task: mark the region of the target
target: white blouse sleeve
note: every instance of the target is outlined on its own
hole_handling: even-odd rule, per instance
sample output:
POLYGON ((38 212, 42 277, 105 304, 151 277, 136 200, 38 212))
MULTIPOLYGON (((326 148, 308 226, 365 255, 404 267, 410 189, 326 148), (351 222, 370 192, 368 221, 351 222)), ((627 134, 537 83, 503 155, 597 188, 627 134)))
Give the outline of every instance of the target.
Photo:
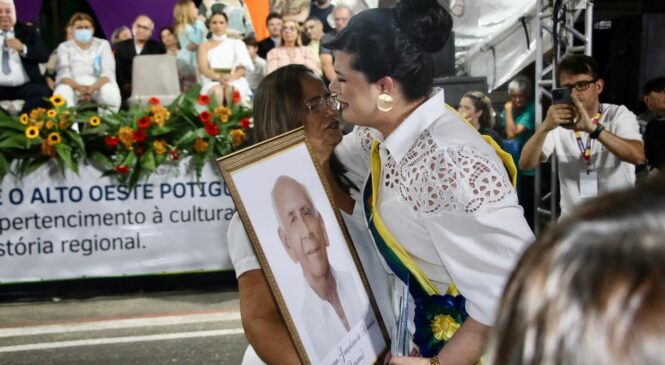
POLYGON ((71 70, 70 59, 70 54, 65 41, 58 46, 56 53, 57 54, 56 71, 56 84, 60 83, 62 79, 67 78, 73 78, 71 70))
POLYGON ((466 309, 470 316, 480 323, 491 326, 507 279, 523 251, 533 240, 533 235, 523 215, 523 210, 517 203, 516 194, 500 165, 494 160, 476 149, 464 147, 459 148, 451 147, 439 153, 433 160, 432 171, 428 178, 421 180, 414 189, 413 209, 426 228, 447 271, 460 292, 466 299, 466 309), (450 176, 449 181, 441 176, 450 176))
POLYGON ((109 43, 109 42, 105 40, 101 40, 102 42, 100 48, 101 50, 100 55, 102 59, 102 68, 101 77, 107 77, 111 82, 115 82, 115 59, 109 43))
POLYGON ((230 257, 235 270, 236 276, 237 278, 246 272, 260 269, 260 265, 246 232, 243 224, 237 212, 233 216, 229 224, 227 235, 227 239, 230 257))
POLYGON ((235 58, 233 68, 239 67, 243 67, 246 69, 246 73, 252 72, 254 69, 253 63, 245 45, 242 41, 237 40, 233 43, 235 43, 235 50, 234 48, 235 58))
POLYGON ((335 147, 335 154, 347 170, 346 176, 357 186, 362 190, 366 178, 369 174, 370 168, 370 153, 372 141, 377 136, 378 132, 366 127, 362 127, 356 126, 351 133, 344 136, 342 142, 335 147))

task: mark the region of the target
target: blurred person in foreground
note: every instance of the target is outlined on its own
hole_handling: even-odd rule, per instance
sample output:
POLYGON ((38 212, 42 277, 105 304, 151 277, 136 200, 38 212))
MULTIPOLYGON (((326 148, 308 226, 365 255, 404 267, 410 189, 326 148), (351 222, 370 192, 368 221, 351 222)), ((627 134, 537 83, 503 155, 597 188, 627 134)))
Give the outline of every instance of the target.
POLYGON ((665 365, 665 316, 662 311, 665 306, 665 182, 662 178, 649 181, 636 189, 610 193, 587 202, 548 231, 525 251, 506 288, 483 363, 491 365, 583 365, 592 364, 615 365, 665 365))

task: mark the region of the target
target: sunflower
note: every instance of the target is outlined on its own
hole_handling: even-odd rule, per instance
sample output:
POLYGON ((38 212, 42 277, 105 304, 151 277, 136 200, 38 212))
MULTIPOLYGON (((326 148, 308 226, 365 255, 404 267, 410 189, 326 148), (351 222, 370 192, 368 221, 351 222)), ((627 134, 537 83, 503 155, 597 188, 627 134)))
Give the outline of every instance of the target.
POLYGON ((64 98, 60 95, 54 95, 50 97, 49 100, 54 107, 59 107, 65 105, 66 102, 64 98))
POLYGON ((20 123, 26 125, 27 125, 29 121, 29 117, 27 113, 22 113, 20 117, 20 123))
POLYGON ((47 140, 49 144, 49 145, 54 146, 61 142, 61 138, 58 132, 53 132, 48 135, 47 140))
POLYGON ((53 109, 49 109, 46 114, 50 118, 55 118, 57 116, 57 112, 53 109))
POLYGON ((97 116, 92 116, 89 120, 89 125, 95 127, 100 125, 101 123, 101 119, 97 116))
POLYGON ((34 139, 38 137, 39 135, 39 128, 38 128, 35 126, 30 126, 26 128, 25 133, 26 137, 29 139, 34 139))
POLYGON ((50 130, 54 128, 55 127, 55 123, 53 121, 49 120, 47 120, 45 124, 45 128, 48 130, 50 130))

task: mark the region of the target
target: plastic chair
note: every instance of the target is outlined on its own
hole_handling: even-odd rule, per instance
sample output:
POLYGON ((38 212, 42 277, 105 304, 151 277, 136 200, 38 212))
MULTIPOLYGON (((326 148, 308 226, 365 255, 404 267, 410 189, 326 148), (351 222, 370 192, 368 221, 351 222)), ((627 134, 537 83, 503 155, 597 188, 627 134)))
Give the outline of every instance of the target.
POLYGON ((129 104, 138 105, 146 104, 151 97, 158 97, 163 105, 168 105, 180 95, 180 84, 176 64, 176 59, 171 55, 144 55, 135 57, 133 62, 132 85, 132 95, 128 100, 129 104))

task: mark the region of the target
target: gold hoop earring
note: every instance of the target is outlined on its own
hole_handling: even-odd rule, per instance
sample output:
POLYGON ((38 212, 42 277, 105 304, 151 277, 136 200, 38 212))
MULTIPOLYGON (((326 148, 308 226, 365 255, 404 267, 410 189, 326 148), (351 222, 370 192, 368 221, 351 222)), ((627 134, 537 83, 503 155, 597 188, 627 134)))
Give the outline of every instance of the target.
POLYGON ((380 111, 384 112, 388 112, 392 110, 394 101, 392 97, 388 94, 384 93, 382 93, 378 96, 377 101, 377 107, 380 111))

